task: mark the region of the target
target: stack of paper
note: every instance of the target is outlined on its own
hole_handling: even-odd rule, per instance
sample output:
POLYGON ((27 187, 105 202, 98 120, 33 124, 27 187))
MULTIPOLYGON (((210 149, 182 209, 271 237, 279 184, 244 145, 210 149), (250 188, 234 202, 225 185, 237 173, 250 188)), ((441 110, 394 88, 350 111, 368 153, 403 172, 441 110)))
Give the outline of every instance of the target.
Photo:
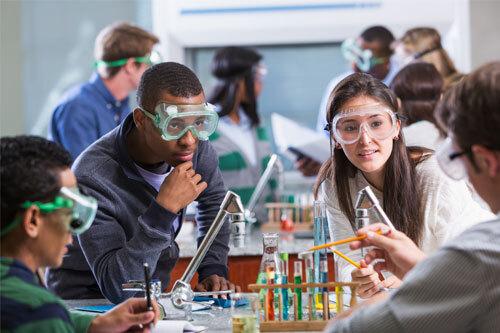
POLYGON ((326 161, 330 156, 330 142, 325 136, 299 124, 296 122, 277 113, 272 113, 271 118, 272 126, 275 142, 280 152, 288 157, 293 161, 304 156, 322 163, 326 161))

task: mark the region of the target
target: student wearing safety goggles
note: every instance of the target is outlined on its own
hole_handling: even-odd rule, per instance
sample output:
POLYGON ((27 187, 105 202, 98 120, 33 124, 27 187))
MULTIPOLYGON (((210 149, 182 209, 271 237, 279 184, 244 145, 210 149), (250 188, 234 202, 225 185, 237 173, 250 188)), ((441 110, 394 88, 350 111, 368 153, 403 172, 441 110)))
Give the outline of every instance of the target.
POLYGON ((443 79, 443 91, 445 91, 450 87, 460 81, 464 75, 457 71, 456 67, 446 50, 442 47, 440 34, 436 29, 427 27, 417 27, 406 31, 401 39, 395 41, 392 47, 394 50, 394 60, 398 65, 400 69, 410 63, 417 62, 426 62, 434 65, 443 79))
POLYGON ((499 136, 500 121, 500 61, 485 65, 466 77, 462 81, 445 93, 437 112, 441 122, 447 130, 449 138, 435 155, 443 171, 454 179, 467 178, 477 192, 497 216, 492 220, 472 226, 456 238, 446 244, 428 258, 406 235, 397 231, 381 236, 373 232, 387 227, 381 224, 375 224, 359 231, 358 235, 367 234, 366 240, 352 244, 351 248, 357 249, 363 246, 377 246, 377 250, 368 252, 366 258, 368 262, 382 258, 386 261, 376 264, 377 269, 389 269, 400 278, 404 278, 403 287, 389 296, 384 293, 354 309, 336 317, 337 324, 327 328, 327 332, 497 332, 500 324, 500 295, 497 278, 500 274, 500 144, 499 136))
MULTIPOLYGON (((331 93, 331 103, 328 110, 328 124, 325 129, 331 134, 332 158, 326 162, 319 176, 315 188, 316 194, 320 190, 326 202, 330 231, 333 240, 338 240, 354 236, 354 205, 358 191, 367 186, 371 187, 396 229, 406 234, 426 253, 432 253, 442 244, 473 224, 490 218, 491 214, 482 208, 473 199, 465 182, 455 182, 448 179, 439 169, 431 150, 420 147, 407 147, 401 130, 401 117, 396 113, 398 106, 396 97, 390 89, 380 81, 367 74, 357 73, 349 76, 340 82, 331 93)), ((350 250, 347 244, 338 250, 361 263, 361 269, 357 269, 341 261, 339 274, 341 281, 361 282, 358 291, 361 298, 371 297, 382 287, 397 288, 401 282, 395 275, 381 281, 371 265, 367 265, 362 258, 359 250, 350 250)))
POLYGON ((73 87, 64 93, 53 112, 49 129, 49 139, 57 142, 67 149, 74 159, 87 147, 102 136, 120 124, 130 112, 128 95, 137 88, 142 73, 151 65, 160 62, 159 55, 153 50, 153 46, 160 41, 156 36, 136 26, 125 23, 115 23, 106 27, 100 32, 95 41, 94 52, 95 61, 94 66, 96 70, 88 82, 73 87))
MULTIPOLYGON (((96 142, 79 157, 73 168, 80 185, 96 198, 99 206, 95 221, 88 231, 78 237, 66 256, 63 265, 58 269, 50 269, 48 276, 49 287, 64 298, 99 298, 104 296, 115 304, 132 296, 136 293, 122 291, 121 284, 136 279, 143 276, 143 263, 147 262, 151 268, 152 278, 160 280, 165 289, 169 285, 171 273, 179 257, 179 249, 175 239, 181 228, 185 214, 185 207, 193 201, 197 202, 198 243, 202 240, 214 219, 227 191, 218 168, 217 154, 208 139, 217 127, 218 117, 213 107, 205 102, 202 86, 195 74, 186 66, 171 62, 166 62, 154 66, 145 71, 139 84, 137 95, 137 107, 121 125, 96 142)), ((234 285, 227 280, 228 274, 227 260, 230 226, 225 222, 198 269, 199 277, 196 291, 236 289, 234 285)))
MULTIPOLYGON (((215 54, 211 66, 211 72, 219 80, 207 99, 217 107, 217 111, 220 118, 217 131, 209 138, 219 156, 219 166, 226 186, 241 197, 243 205, 247 205, 263 172, 267 166, 272 151, 272 147, 258 111, 258 99, 263 88, 267 70, 261 62, 262 56, 255 51, 247 48, 230 46, 219 49, 215 54)), ((274 190, 277 182, 272 178, 265 187, 254 209, 255 216, 258 221, 267 221, 266 201, 276 201, 274 190)))
MULTIPOLYGON (((388 86, 399 69, 393 61, 391 57, 393 53, 391 45, 394 41, 394 36, 388 29, 382 26, 374 26, 366 29, 356 39, 350 38, 344 41, 341 46, 341 50, 345 58, 350 64, 351 69, 333 78, 328 84, 323 94, 317 116, 316 130, 325 135, 324 128, 326 124, 327 106, 328 108, 330 94, 334 87, 343 79, 353 73, 362 72, 367 73, 380 80, 388 86)), ((307 158, 303 158, 294 166, 306 176, 317 175, 321 163, 307 158)))
POLYGON ((102 316, 87 315, 69 312, 61 300, 43 287, 43 279, 38 273, 40 268, 49 266, 54 267, 60 266, 68 247, 72 242, 72 234, 81 234, 87 230, 92 223, 97 209, 97 203, 93 197, 82 194, 77 187, 76 180, 70 169, 71 158, 68 152, 57 144, 38 137, 26 136, 1 138, 1 228, 0 232, 1 248, 0 266, 1 296, 1 332, 92 332, 125 331, 132 328, 139 330, 138 324, 147 324, 159 315, 158 307, 153 303, 154 311, 147 311, 146 299, 131 299, 102 316))

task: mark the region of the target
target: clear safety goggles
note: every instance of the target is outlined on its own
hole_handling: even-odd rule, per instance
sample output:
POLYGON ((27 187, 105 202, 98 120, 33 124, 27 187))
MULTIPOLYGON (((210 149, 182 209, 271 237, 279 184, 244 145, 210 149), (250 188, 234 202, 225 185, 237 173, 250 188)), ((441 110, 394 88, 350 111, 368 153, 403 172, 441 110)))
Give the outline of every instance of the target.
POLYGON ((201 140, 208 140, 208 137, 214 133, 217 127, 219 118, 215 110, 215 106, 209 103, 197 104, 177 104, 164 101, 161 101, 155 106, 155 115, 140 107, 138 108, 143 111, 146 116, 153 120, 155 124, 161 133, 164 140, 175 140, 181 138, 188 130, 201 140))
POLYGON ((467 153, 467 151, 457 152, 454 150, 451 138, 448 137, 438 148, 435 153, 436 158, 440 167, 447 176, 455 180, 459 180, 465 178, 467 175, 467 171, 463 161, 459 157, 467 153))
POLYGON ((262 83, 264 82, 266 77, 268 73, 268 71, 264 64, 260 63, 258 65, 253 68, 254 80, 262 83))
MULTIPOLYGON (((333 132, 336 141, 343 144, 351 144, 359 140, 364 129, 372 138, 381 140, 393 135, 397 127, 397 120, 400 119, 393 111, 383 106, 376 106, 365 108, 340 110, 333 119, 331 127, 333 132)), ((328 130, 331 126, 327 126, 328 130)))
MULTIPOLYGON (((80 234, 86 231, 92 223, 95 217, 97 210, 97 202, 94 197, 82 194, 77 187, 62 187, 52 202, 42 203, 37 201, 33 202, 28 200, 21 205, 22 208, 28 208, 34 205, 38 206, 42 214, 49 214, 55 211, 66 226, 67 230, 75 234, 80 234)), ((21 216, 0 232, 1 237, 19 225, 22 220, 23 216, 21 216)))
POLYGON ((150 54, 144 57, 132 57, 111 61, 96 60, 94 63, 94 67, 115 67, 122 66, 127 63, 127 62, 130 58, 134 58, 135 62, 142 63, 147 63, 151 65, 154 65, 159 63, 163 61, 162 60, 161 56, 157 51, 153 50, 150 54))
POLYGON ((349 38, 342 42, 341 47, 341 51, 343 55, 346 60, 355 62, 357 67, 362 71, 365 72, 369 71, 375 65, 383 63, 388 60, 388 57, 374 57, 372 51, 368 49, 362 49, 354 38, 349 38))

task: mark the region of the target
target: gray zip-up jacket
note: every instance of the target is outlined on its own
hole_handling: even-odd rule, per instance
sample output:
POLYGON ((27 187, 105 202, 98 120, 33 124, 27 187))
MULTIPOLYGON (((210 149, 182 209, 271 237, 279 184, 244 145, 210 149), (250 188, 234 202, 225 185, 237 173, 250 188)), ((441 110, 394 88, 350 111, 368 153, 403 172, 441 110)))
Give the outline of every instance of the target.
MULTIPOLYGON (((178 217, 181 228, 185 209, 176 214, 164 208, 156 201, 157 191, 141 177, 125 146, 125 139, 128 133, 135 125, 131 113, 121 125, 110 132, 93 144, 81 154, 72 167, 80 186, 98 200, 98 211, 95 219, 89 230, 75 238, 60 268, 48 270, 47 281, 49 288, 65 299, 88 298, 100 298, 104 296, 113 303, 119 303, 136 294, 135 292, 125 292, 121 290, 121 284, 133 280, 144 280, 143 262, 149 263, 153 279, 160 279, 164 288, 170 283, 170 274, 179 256, 179 250, 175 240, 173 222, 178 217)), ((210 142, 201 140, 192 160, 196 172, 207 182, 208 186, 197 198, 197 220, 199 232, 198 245, 206 234, 218 211, 226 191, 218 165, 217 155, 210 142)), ((213 274, 227 278, 227 260, 230 226, 226 220, 198 270, 200 281, 213 274)))

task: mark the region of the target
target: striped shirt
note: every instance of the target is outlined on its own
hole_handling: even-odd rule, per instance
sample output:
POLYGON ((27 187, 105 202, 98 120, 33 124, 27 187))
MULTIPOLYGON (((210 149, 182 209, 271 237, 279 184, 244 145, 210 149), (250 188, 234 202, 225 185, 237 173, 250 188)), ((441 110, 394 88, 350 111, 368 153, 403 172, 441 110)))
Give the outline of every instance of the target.
POLYGON ((476 224, 434 253, 431 257, 415 266, 404 278, 402 287, 391 295, 385 301, 360 309, 349 317, 326 329, 326 332, 474 332, 499 332, 500 322, 500 219, 476 224))
POLYGON ((69 312, 67 308, 59 298, 40 285, 37 278, 31 270, 24 264, 20 261, 10 258, 0 257, 0 274, 1 332, 87 332, 89 326, 95 315, 89 315, 69 312))

